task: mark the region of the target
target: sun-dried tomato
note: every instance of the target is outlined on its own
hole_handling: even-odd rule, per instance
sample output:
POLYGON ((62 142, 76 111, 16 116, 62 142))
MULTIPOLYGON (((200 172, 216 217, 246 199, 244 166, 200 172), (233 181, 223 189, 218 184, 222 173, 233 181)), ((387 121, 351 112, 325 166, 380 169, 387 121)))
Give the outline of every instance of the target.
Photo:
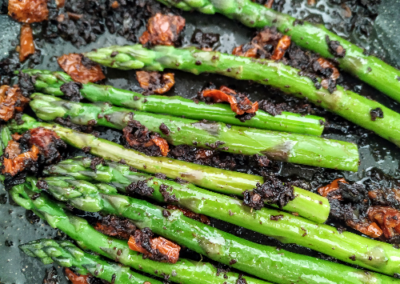
POLYGON ((71 269, 67 268, 65 268, 65 274, 67 277, 72 283, 73 284, 85 284, 89 283, 88 280, 90 277, 90 275, 78 275, 74 273, 71 269))
MULTIPOLYGON (((165 257, 165 261, 169 263, 173 263, 173 264, 177 262, 179 258, 180 246, 162 237, 154 238, 149 240, 152 251, 158 251, 158 253, 165 257)), ((135 236, 131 236, 128 243, 130 249, 141 253, 145 255, 150 258, 154 257, 152 252, 150 252, 142 246, 142 244, 140 239, 135 232, 135 236)))
POLYGON ((169 151, 169 146, 167 142, 164 138, 158 137, 152 137, 152 140, 151 140, 155 145, 159 147, 163 156, 167 156, 169 151))
POLYGON ((57 8, 61 8, 65 6, 65 0, 55 0, 57 8))
POLYGON ((21 62, 25 61, 28 57, 29 56, 35 53, 35 48, 32 29, 30 25, 29 24, 25 24, 21 26, 20 44, 19 57, 20 62, 21 62))
MULTIPOLYGON (((347 183, 345 179, 343 178, 340 178, 336 179, 329 184, 325 186, 318 188, 318 193, 324 197, 328 197, 329 192, 330 193, 339 189, 339 182, 346 183, 347 183)), ((335 195, 329 196, 330 199, 335 199, 342 200, 342 196, 339 194, 337 195, 335 195)))
POLYGON ((118 1, 115 1, 111 4, 111 8, 116 9, 120 6, 120 5, 118 1))
POLYGON ((195 213, 187 209, 174 205, 169 205, 168 204, 167 209, 172 210, 178 210, 180 211, 187 217, 203 223, 209 225, 211 224, 210 219, 206 216, 201 214, 195 213))
POLYGON ((5 150, 5 157, 10 158, 8 159, 13 159, 17 157, 17 156, 21 154, 20 144, 17 142, 13 140, 10 140, 5 150))
POLYGON ((39 154, 39 148, 34 145, 33 145, 30 151, 20 154, 19 155, 12 159, 6 158, 4 158, 3 165, 4 167, 2 171, 3 174, 9 174, 14 177, 17 173, 21 172, 25 169, 26 165, 30 163, 31 162, 35 162, 38 160, 39 154))
POLYGON ((104 74, 100 66, 100 65, 94 63, 86 59, 83 55, 79 54, 67 54, 69 55, 64 55, 58 58, 58 63, 63 70, 69 75, 70 75, 73 80, 77 82, 84 83, 92 82, 92 83, 100 81, 106 78, 104 74))
POLYGON ((239 115, 243 115, 245 113, 255 113, 258 109, 258 102, 253 103, 245 96, 239 95, 234 91, 224 86, 222 86, 219 90, 215 89, 207 89, 202 92, 203 97, 209 97, 213 99, 213 101, 217 103, 222 102, 227 102, 230 104, 232 111, 239 115))
POLYGON ((174 73, 163 73, 155 72, 141 71, 137 71, 136 73, 137 79, 141 87, 142 88, 151 92, 158 94, 162 94, 167 92, 174 86, 175 82, 174 77, 174 73))
POLYGON ((386 206, 373 206, 368 209, 368 217, 371 222, 375 222, 379 225, 382 230, 385 237, 389 239, 400 233, 400 212, 393 208, 386 206))
POLYGON ((3 121, 7 121, 11 119, 15 116, 16 112, 22 112, 25 106, 29 101, 29 99, 23 96, 20 88, 16 85, 11 87, 4 85, 0 87, 0 117, 3 121))
POLYGON ((240 45, 242 46, 235 47, 232 52, 233 55, 240 56, 248 57, 253 58, 257 58, 258 56, 258 47, 254 46, 255 47, 246 48, 246 46, 244 45, 240 45))
POLYGON ((356 222, 352 220, 349 220, 345 223, 350 227, 368 236, 373 238, 377 238, 381 236, 383 232, 382 230, 376 222, 368 223, 370 222, 356 222))
POLYGON ((49 12, 47 6, 47 0, 9 0, 8 5, 8 15, 14 19, 20 22, 26 23, 30 23, 41 22, 47 20, 49 12))
POLYGON ((272 60, 278 60, 282 59, 286 51, 290 46, 291 44, 291 39, 289 36, 285 35, 279 40, 279 41, 271 57, 272 60))
POLYGON ((336 80, 339 78, 340 74, 337 68, 329 61, 323 58, 318 58, 317 61, 323 69, 329 68, 333 70, 331 77, 331 79, 336 80))
POLYGON ((164 15, 158 12, 156 15, 150 18, 148 22, 147 29, 142 35, 139 40, 141 44, 160 45, 174 45, 178 40, 181 32, 185 26, 185 19, 179 16, 171 15, 164 15))

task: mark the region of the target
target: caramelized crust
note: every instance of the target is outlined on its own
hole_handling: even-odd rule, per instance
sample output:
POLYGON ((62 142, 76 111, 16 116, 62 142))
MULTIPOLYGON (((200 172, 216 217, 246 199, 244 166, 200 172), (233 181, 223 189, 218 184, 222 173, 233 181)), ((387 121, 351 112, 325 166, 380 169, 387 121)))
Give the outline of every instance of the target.
POLYGON ((136 73, 137 79, 141 87, 142 88, 151 92, 158 94, 163 94, 167 92, 174 86, 175 82, 173 73, 163 73, 155 72, 141 71, 137 71, 136 73))
POLYGON ((7 121, 15 117, 16 112, 22 112, 25 106, 29 101, 29 99, 23 96, 21 91, 19 87, 15 85, 15 86, 11 87, 4 85, 0 87, 0 120, 7 121))

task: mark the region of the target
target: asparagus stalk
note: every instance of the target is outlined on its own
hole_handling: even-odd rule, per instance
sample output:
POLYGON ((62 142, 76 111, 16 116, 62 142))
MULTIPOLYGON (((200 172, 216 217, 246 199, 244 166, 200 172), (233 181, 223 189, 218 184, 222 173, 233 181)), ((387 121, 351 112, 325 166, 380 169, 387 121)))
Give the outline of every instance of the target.
MULTIPOLYGON (((95 170, 91 170, 92 158, 74 158, 49 167, 46 174, 63 175, 84 181, 95 181, 108 183, 124 194, 128 192, 127 188, 133 183, 146 180, 146 185, 155 190, 150 197, 159 202, 166 202, 160 189, 161 185, 170 187, 169 195, 174 195, 177 199, 173 203, 178 204, 196 213, 203 214, 273 237, 285 243, 294 243, 320 252, 336 258, 340 260, 366 268, 391 275, 398 269, 400 263, 397 259, 398 251, 391 245, 367 238, 348 232, 339 233, 336 228, 328 225, 319 224, 277 210, 265 208, 258 211, 251 211, 238 200, 224 195, 213 193, 189 184, 181 184, 166 180, 159 179, 149 175, 130 171, 128 166, 115 163, 106 163, 106 165, 98 165, 95 170), (370 259, 375 250, 380 252, 370 259), (379 257, 382 252, 385 258, 379 257)), ((58 190, 61 177, 45 178, 50 191, 58 190)))
MULTIPOLYGON (((123 160, 126 164, 142 171, 154 174, 159 173, 164 174, 170 178, 180 178, 202 187, 212 190, 228 194, 232 194, 242 196, 244 191, 254 189, 258 183, 263 183, 263 177, 235 172, 195 164, 163 157, 149 157, 137 151, 127 149, 120 145, 91 135, 77 132, 73 130, 56 125, 38 122, 27 115, 23 115, 21 119, 25 122, 20 125, 14 121, 8 126, 14 131, 23 132, 33 128, 42 127, 53 130, 67 143, 75 147, 80 149, 89 147, 91 154, 113 161, 119 161, 123 160)), ((294 186, 294 194, 297 197, 282 208, 287 211, 294 212, 319 222, 324 222, 328 218, 330 209, 329 203, 326 198, 294 186)))
MULTIPOLYGON (((129 218, 141 229, 148 227, 155 233, 178 243, 211 259, 256 276, 260 278, 278 283, 294 283, 300 279, 306 283, 318 283, 331 281, 335 283, 342 283, 346 278, 348 282, 348 275, 337 278, 337 274, 347 269, 347 272, 352 272, 353 268, 324 261, 323 265, 331 265, 329 275, 315 258, 296 254, 290 254, 286 251, 278 251, 273 247, 256 244, 245 240, 184 216, 180 210, 168 210, 145 201, 117 194, 115 188, 104 184, 94 185, 84 180, 79 181, 69 177, 51 177, 45 179, 48 190, 58 199, 64 201, 71 201, 72 205, 82 210, 93 209, 86 205, 92 198, 94 203, 100 199, 102 204, 101 212, 129 218), (93 196, 96 189, 98 192, 97 197, 93 196), (309 262, 314 264, 313 268, 309 267, 309 262), (264 269, 267 267, 275 267, 275 269, 264 269), (306 268, 311 268, 308 272, 306 268)), ((378 266, 384 270, 389 266, 388 259, 381 258, 378 266)), ((350 278, 351 282, 359 283, 358 275, 350 278)), ((391 268, 397 272, 398 264, 391 268)))
MULTIPOLYGON (((189 99, 178 96, 164 96, 158 95, 144 96, 139 93, 120 89, 109 86, 99 85, 90 83, 88 84, 83 84, 81 91, 83 97, 93 102, 108 102, 116 106, 131 108, 135 110, 156 113, 161 113, 176 116, 181 116, 192 119, 200 120, 205 119, 211 121, 223 122, 229 124, 271 130, 319 136, 323 133, 325 119, 321 117, 311 115, 301 116, 303 115, 287 112, 283 112, 279 115, 273 116, 261 110, 258 111, 256 116, 249 120, 242 122, 236 118, 234 113, 228 104, 207 104, 203 102, 196 103, 189 99)), ((28 69, 21 71, 36 77, 34 84, 37 91, 56 96, 62 96, 63 94, 60 89, 63 84, 72 81, 71 77, 62 72, 54 72, 43 70, 28 69)))
POLYGON ((30 256, 39 258, 45 265, 50 264, 54 262, 63 267, 73 267, 79 274, 84 275, 90 274, 96 277, 107 281, 111 283, 120 284, 141 284, 145 283, 152 284, 162 284, 162 282, 139 274, 130 270, 128 267, 114 264, 103 260, 100 257, 84 252, 68 241, 58 241, 46 239, 41 239, 39 240, 30 242, 19 246, 20 249, 30 256))
POLYGON ((310 78, 299 75, 299 70, 275 61, 242 57, 220 53, 215 51, 209 52, 191 48, 177 48, 170 46, 157 46, 152 49, 147 49, 138 44, 132 46, 113 46, 96 50, 86 54, 90 59, 106 66, 126 70, 143 68, 148 70, 161 71, 166 68, 177 69, 197 74, 206 72, 219 74, 241 80, 251 80, 265 85, 269 85, 280 89, 284 92, 302 98, 306 98, 313 103, 345 118, 352 122, 372 131, 400 147, 400 115, 379 103, 337 86, 337 90, 332 93, 323 88, 317 90, 310 78), (370 111, 379 108, 384 112, 384 118, 371 119, 370 111), (111 57, 112 52, 118 52, 117 56, 111 57))
MULTIPOLYGON (((11 133, 9 129, 6 125, 2 125, 4 126, 1 126, 0 135, 0 156, 4 155, 5 148, 7 147, 9 141, 12 140, 11 133)), ((0 175, 0 182, 4 182, 5 178, 5 176, 4 175, 0 175)), ((2 166, 2 162, 0 162, 0 166, 2 166)))
MULTIPOLYGON (((13 199, 17 204, 28 210, 32 210, 37 215, 48 222, 52 227, 60 230, 76 241, 79 246, 83 249, 92 251, 95 253, 119 262, 126 266, 128 266, 145 273, 162 278, 169 276, 169 280, 178 283, 189 284, 193 283, 193 279, 200 279, 201 283, 212 284, 220 284, 224 282, 228 284, 236 284, 240 274, 230 272, 226 273, 226 279, 224 274, 219 274, 218 271, 212 264, 204 262, 196 262, 181 258, 178 262, 174 264, 158 262, 143 258, 143 255, 135 251, 130 250, 127 242, 107 236, 97 231, 84 219, 68 214, 63 210, 63 206, 53 201, 44 193, 39 191, 30 184, 25 183, 20 185, 14 186, 10 192, 13 199), (36 193, 40 194, 39 198, 36 193)), ((267 282, 246 276, 245 278, 248 284, 268 284, 267 282)), ((378 278, 383 276, 377 274, 378 278)))
POLYGON ((223 143, 219 150, 235 154, 240 153, 246 155, 264 155, 271 159, 280 160, 292 163, 331 168, 342 170, 357 171, 359 162, 359 158, 357 145, 352 143, 305 135, 284 133, 236 126, 228 126, 221 122, 213 122, 207 123, 200 121, 183 118, 143 112, 133 112, 129 109, 114 107, 106 103, 89 104, 66 101, 56 97, 36 93, 32 95, 30 105, 39 118, 47 121, 56 119, 57 117, 70 118, 73 123, 84 125, 94 124, 109 127, 121 130, 134 120, 138 121, 151 131, 158 133, 172 145, 188 145, 206 148, 223 143), (165 134, 159 127, 164 123, 170 131, 165 134))
POLYGON ((250 27, 264 28, 266 26, 272 26, 276 27, 278 31, 291 37, 292 41, 303 48, 311 50, 326 58, 335 59, 339 64, 340 68, 352 74, 381 91, 395 100, 400 101, 400 71, 381 60, 373 56, 366 55, 363 49, 333 33, 320 24, 316 25, 305 21, 298 21, 294 18, 288 15, 273 10, 262 5, 256 4, 249 0, 175 0, 157 0, 160 2, 169 6, 173 6, 186 11, 195 10, 207 14, 211 14, 220 13, 232 19, 238 20, 243 24, 250 27), (331 50, 327 41, 338 41, 345 50, 345 56, 341 57, 334 54, 331 50))

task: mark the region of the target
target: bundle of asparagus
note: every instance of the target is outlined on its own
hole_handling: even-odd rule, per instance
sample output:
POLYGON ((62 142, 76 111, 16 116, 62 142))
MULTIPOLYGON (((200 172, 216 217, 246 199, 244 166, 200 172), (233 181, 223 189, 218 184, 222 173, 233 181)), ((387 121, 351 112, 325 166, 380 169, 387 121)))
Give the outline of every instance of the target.
POLYGON ((45 265, 50 264, 54 262, 63 267, 73 267, 78 274, 85 275, 90 274, 114 284, 162 284, 162 282, 132 271, 128 267, 115 264, 106 261, 95 255, 83 251, 68 241, 57 241, 46 239, 42 239, 30 242, 19 246, 20 249, 30 256, 39 258, 45 265))
POLYGON ((265 6, 254 3, 250 0, 169 0, 157 0, 161 3, 181 9, 185 11, 195 10, 207 14, 211 14, 220 13, 232 19, 238 20, 243 24, 250 27, 264 28, 266 26, 271 26, 275 27, 282 33, 290 36, 293 41, 302 48, 311 50, 326 58, 333 58, 339 63, 339 67, 381 91, 395 100, 400 101, 400 71, 381 60, 375 57, 365 54, 364 49, 353 44, 330 31, 320 24, 316 25, 306 21, 297 20, 289 15, 278 12, 265 6))
MULTIPOLYGON (((248 272, 261 278, 273 281, 277 283, 364 283, 369 280, 378 283, 398 283, 400 280, 371 272, 366 275, 362 271, 339 264, 292 253, 274 248, 260 245, 244 240, 186 217, 178 210, 169 211, 166 215, 166 210, 143 201, 114 194, 109 186, 102 186, 101 203, 103 210, 131 218, 140 227, 151 227, 156 233, 178 240, 182 244, 196 251, 240 270, 248 272)), ((61 206, 49 200, 43 192, 37 197, 38 191, 32 183, 28 185, 20 185, 13 188, 11 194, 14 200, 20 205, 35 212, 41 217, 46 219, 53 227, 58 228, 77 240, 79 245, 92 250, 105 256, 117 259, 123 264, 142 268, 142 271, 155 275, 171 275, 170 280, 182 283, 191 283, 195 273, 200 271, 193 271, 193 265, 187 260, 180 259, 176 264, 157 263, 156 273, 151 267, 152 261, 142 259, 138 265, 138 253, 128 250, 126 243, 107 237, 96 231, 82 219, 68 215, 62 210, 61 206), (187 279, 190 273, 192 278, 187 279)), ((214 268, 214 274, 209 275, 202 269, 202 275, 197 279, 204 279, 203 283, 218 283, 209 278, 219 279, 214 268)), ((85 201, 81 203, 81 208, 85 208, 85 201)), ((85 190, 85 186, 80 189, 82 194, 85 190)), ((68 193, 62 196, 68 199, 68 193)), ((74 194, 80 192, 75 190, 74 194)))
MULTIPOLYGON (((153 190, 152 194, 146 195, 159 202, 170 202, 178 204, 195 212, 203 214, 235 224, 276 238, 284 243, 294 243, 326 254, 349 263, 390 275, 394 274, 400 264, 396 259, 397 251, 392 245, 369 239, 347 232, 340 233, 333 227, 327 225, 319 224, 276 210, 265 208, 255 212, 245 208, 241 202, 233 198, 211 192, 189 185, 182 185, 175 182, 160 179, 144 174, 130 171, 128 166, 111 163, 107 166, 97 166, 95 171, 90 169, 91 159, 76 159, 65 161, 49 169, 49 173, 70 175, 70 177, 55 176, 42 179, 46 185, 46 189, 59 200, 68 202, 75 207, 87 211, 101 211, 105 213, 126 217, 162 235, 162 226, 168 227, 168 221, 159 222, 159 228, 156 221, 157 215, 152 215, 157 209, 162 216, 162 208, 157 208, 147 202, 144 206, 142 201, 116 194, 117 190, 125 194, 134 192, 134 185, 141 182, 153 190), (112 187, 106 186, 113 193, 98 194, 105 186, 101 184, 93 185, 86 180, 94 180, 108 182, 112 187), (103 204, 112 199, 114 209, 110 209, 103 204), (168 197, 174 198, 165 198, 165 187, 168 197), (127 201, 126 209, 122 208, 127 201), (123 202, 117 202, 121 197, 123 202), (107 196, 112 194, 112 198, 107 196)), ((165 236, 180 243, 180 236, 171 236, 165 236)), ((192 249, 189 244, 185 241, 185 245, 192 249)), ((200 237, 200 233, 196 231, 196 236, 200 237)), ((202 227, 198 224, 196 228, 202 227)), ((140 188, 144 188, 142 183, 140 188)))
MULTIPOLYGON (((14 201, 19 205, 27 209, 32 211, 41 218, 49 223, 52 227, 60 230, 76 241, 79 246, 83 249, 90 250, 95 253, 119 262, 134 269, 160 278, 169 277, 168 279, 174 282, 188 284, 192 283, 193 279, 201 279, 202 283, 216 284, 220 284, 224 282, 228 284, 236 284, 240 274, 229 272, 223 274, 218 272, 218 269, 209 263, 203 262, 197 262, 180 258, 176 264, 159 262, 143 258, 143 255, 130 249, 126 241, 121 240, 107 236, 97 231, 84 219, 66 213, 62 205, 54 202, 44 193, 38 192, 28 183, 19 185, 13 187, 10 193, 14 201), (40 193, 39 198, 36 193, 40 193)), ((246 276, 245 279, 248 284, 268 284, 268 282, 246 276)), ((377 274, 378 279, 385 281, 387 277, 377 274)), ((329 266, 325 271, 331 271, 329 266)), ((353 274, 357 277, 357 272, 353 274)), ((349 270, 353 272, 354 268, 349 270)), ((307 263, 304 265, 311 265, 307 263)))
POLYGON ((261 84, 268 85, 278 88, 284 92, 302 98, 307 98, 311 102, 345 118, 350 121, 372 131, 400 147, 400 126, 397 122, 400 118, 399 114, 379 103, 346 90, 339 86, 332 94, 324 88, 317 89, 311 79, 300 75, 297 69, 287 66, 282 63, 270 60, 242 57, 216 52, 203 51, 192 48, 177 48, 170 46, 157 46, 151 49, 143 48, 140 44, 130 46, 114 46, 98 49, 86 54, 90 59, 106 66, 126 70, 143 68, 147 70, 162 71, 167 68, 180 70, 198 74, 206 72, 219 74, 241 80, 250 80, 261 84), (372 119, 371 111, 378 109, 383 112, 383 118, 372 119), (115 57, 110 54, 117 54, 115 57))
POLYGON ((53 120, 58 117, 71 119, 71 122, 81 125, 96 125, 122 129, 135 120, 153 132, 158 133, 172 145, 188 145, 209 148, 213 145, 220 145, 219 150, 237 154, 252 155, 264 155, 271 159, 300 164, 338 169, 342 170, 357 171, 359 162, 358 148, 355 144, 336 140, 330 140, 318 137, 285 133, 235 126, 228 126, 221 122, 205 122, 176 117, 135 111, 111 106, 107 103, 88 104, 62 100, 56 97, 36 93, 32 95, 30 105, 40 119, 47 120, 53 120))
MULTIPOLYGON (((254 189, 258 183, 263 184, 263 177, 235 172, 220 169, 162 157, 151 157, 133 150, 127 149, 120 145, 91 135, 82 133, 54 124, 41 123, 32 118, 27 115, 22 115, 23 124, 14 121, 8 126, 14 131, 21 133, 30 129, 41 127, 53 130, 67 143, 79 149, 88 148, 90 153, 108 160, 119 161, 123 160, 126 164, 142 171, 154 174, 161 173, 172 179, 179 178, 190 182, 201 187, 227 194, 231 194, 242 196, 244 191, 254 189)), ((303 189, 294 186, 295 199, 289 202, 282 209, 293 212, 317 222, 325 222, 328 217, 330 208, 329 203, 327 199, 303 189)))
MULTIPOLYGON (((324 129, 325 118, 312 115, 303 115, 287 112, 283 112, 279 115, 273 116, 261 110, 257 111, 256 116, 243 122, 238 119, 228 104, 207 104, 203 102, 197 102, 178 96, 173 97, 157 95, 145 96, 139 93, 115 88, 111 86, 88 83, 84 84, 80 92, 83 98, 87 99, 93 102, 107 102, 117 106, 129 108, 140 111, 155 113, 159 113, 199 120, 205 119, 211 121, 221 122, 233 125, 243 126, 278 131, 311 135, 320 136, 324 129)), ((62 96, 64 95, 60 88, 64 83, 72 82, 71 77, 62 72, 54 72, 43 70, 28 69, 21 72, 34 76, 34 84, 37 91, 56 96, 62 96)))

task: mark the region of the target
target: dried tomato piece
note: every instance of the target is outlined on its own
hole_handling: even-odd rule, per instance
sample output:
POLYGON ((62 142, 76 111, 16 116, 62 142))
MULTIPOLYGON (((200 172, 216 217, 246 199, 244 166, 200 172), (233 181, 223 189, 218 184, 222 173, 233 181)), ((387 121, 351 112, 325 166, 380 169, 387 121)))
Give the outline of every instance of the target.
POLYGON ((167 142, 164 138, 158 137, 153 137, 151 141, 157 146, 159 147, 163 156, 167 156, 169 151, 169 146, 167 142))
POLYGON ((389 239, 400 233, 400 212, 393 208, 386 206, 373 206, 368 209, 367 213, 369 220, 378 224, 382 230, 385 237, 389 239))
POLYGON ((137 79, 141 87, 142 88, 151 92, 153 92, 157 94, 162 94, 167 92, 174 86, 175 82, 174 77, 174 73, 163 73, 155 72, 141 71, 137 71, 136 73, 137 79))
POLYGON ((58 63, 63 70, 69 75, 70 75, 73 80, 80 83, 97 82, 105 79, 105 74, 104 76, 101 66, 87 59, 81 54, 67 54, 69 55, 64 55, 58 58, 58 63))
POLYGON ((181 32, 185 26, 185 19, 179 16, 171 15, 164 15, 158 12, 156 15, 150 18, 147 25, 147 29, 142 35, 139 40, 141 44, 160 45, 166 45, 170 46, 175 44, 178 40, 181 32))
POLYGON ((118 1, 115 1, 111 4, 111 8, 116 9, 120 6, 120 5, 118 1))
POLYGON ((78 275, 74 273, 71 269, 67 268, 65 268, 64 272, 67 277, 71 282, 73 284, 85 284, 90 283, 89 281, 90 275, 78 275))
POLYGON ((61 155, 58 149, 61 148, 66 148, 66 144, 61 139, 54 131, 40 127, 30 130, 29 144, 35 146, 39 147, 40 153, 44 156, 46 164, 50 164, 61 161, 61 155))
POLYGON ((346 224, 354 229, 359 231, 360 232, 373 238, 377 238, 381 236, 383 232, 376 222, 368 223, 370 222, 362 222, 358 223, 353 221, 354 220, 349 220, 345 222, 347 223, 346 224))
POLYGON ((201 214, 195 213, 187 209, 174 205, 169 205, 168 204, 167 209, 172 210, 178 210, 180 211, 187 217, 203 223, 209 225, 211 224, 210 219, 206 216, 201 214))
POLYGON ((20 22, 26 23, 30 23, 41 22, 47 20, 49 12, 47 6, 47 0, 9 0, 8 7, 8 15, 14 19, 20 22))
POLYGON ((16 112, 22 112, 25 106, 29 101, 29 99, 23 96, 20 88, 16 85, 11 87, 4 85, 0 87, 0 117, 3 121, 7 121, 11 119, 15 116, 16 112))
POLYGON ((179 258, 180 246, 162 237, 152 238, 151 239, 152 235, 147 235, 144 230, 136 230, 135 235, 130 237, 128 243, 130 249, 139 252, 143 254, 151 259, 164 262, 173 263, 173 264, 177 262, 179 258))
POLYGON ((5 158, 4 157, 3 166, 4 166, 2 172, 4 174, 8 174, 12 176, 14 176, 18 173, 23 171, 27 165, 38 160, 39 156, 39 148, 34 145, 33 145, 30 151, 20 154, 14 158, 13 159, 5 158))
POLYGON ((242 46, 235 47, 233 50, 232 54, 237 56, 241 56, 253 58, 257 58, 258 56, 258 46, 255 46, 251 45, 250 47, 246 48, 246 45, 240 45, 242 46))
POLYGON ((279 40, 279 41, 271 57, 272 60, 278 60, 282 59, 287 49, 290 47, 291 43, 291 39, 289 36, 285 35, 279 40))
POLYGON ((55 0, 57 8, 61 8, 65 6, 65 0, 55 0))
POLYGON ((123 219, 111 215, 107 215, 109 216, 104 217, 101 221, 96 223, 95 228, 98 232, 99 231, 108 236, 116 237, 127 240, 129 239, 130 235, 134 234, 136 230, 136 226, 131 222, 129 220, 123 219))
POLYGON ((21 26, 20 44, 19 57, 20 62, 22 62, 26 60, 28 56, 29 56, 35 53, 35 48, 34 44, 32 28, 29 24, 25 24, 21 26))
POLYGON ((318 58, 317 61, 321 67, 321 68, 325 69, 329 68, 333 70, 332 74, 330 78, 333 80, 337 80, 339 78, 340 74, 337 68, 329 61, 323 58, 318 58))
POLYGON ((5 157, 10 158, 8 159, 13 159, 17 157, 17 156, 21 154, 20 144, 18 142, 11 140, 8 144, 5 150, 5 157))
MULTIPOLYGON (((318 188, 318 192, 321 196, 326 197, 328 197, 328 194, 335 191, 339 189, 339 182, 346 183, 348 182, 343 178, 339 178, 337 179, 336 179, 329 184, 325 186, 318 188)), ((329 198, 331 199, 335 199, 342 200, 342 196, 339 194, 335 195, 330 195, 329 198)))
POLYGON ((242 115, 246 113, 255 113, 259 108, 258 102, 253 103, 245 96, 236 94, 236 92, 224 86, 222 86, 219 90, 215 89, 207 89, 202 92, 203 97, 209 97, 213 99, 213 101, 217 103, 222 102, 227 102, 230 104, 232 111, 239 115, 242 115))
POLYGON ((264 6, 270 9, 271 9, 274 2, 274 0, 268 0, 266 4, 264 4, 264 6))

